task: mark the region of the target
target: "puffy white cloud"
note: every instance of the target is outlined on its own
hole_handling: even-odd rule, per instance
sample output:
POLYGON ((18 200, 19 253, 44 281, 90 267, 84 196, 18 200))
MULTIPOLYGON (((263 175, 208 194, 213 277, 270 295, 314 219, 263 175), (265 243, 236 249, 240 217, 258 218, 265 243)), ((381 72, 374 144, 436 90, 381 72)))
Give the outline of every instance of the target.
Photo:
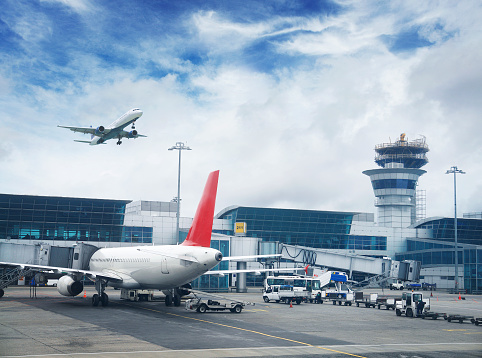
MULTIPOLYGON (((106 66, 97 54, 78 48, 65 71, 69 80, 60 77, 47 86, 28 83, 24 97, 12 82, 9 69, 3 69, 0 81, 10 85, 1 87, 6 137, 0 146, 3 192, 46 195, 155 200, 168 200, 177 195, 177 153, 166 150, 178 141, 186 142, 193 150, 182 152, 182 205, 184 215, 193 215, 208 172, 217 169, 221 171, 217 211, 229 205, 267 206, 344 211, 375 211, 371 186, 362 170, 374 168, 375 144, 396 140, 403 131, 411 140, 424 135, 430 148, 427 172, 420 180, 420 189, 427 189, 427 215, 453 215, 453 178, 443 173, 454 164, 467 172, 459 181, 459 212, 482 211, 481 192, 482 150, 479 138, 482 75, 479 25, 480 7, 467 2, 430 4, 403 1, 377 6, 368 3, 343 2, 344 10, 334 15, 283 16, 269 13, 265 18, 242 22, 234 20, 221 11, 194 11, 183 18, 190 32, 156 36, 139 34, 139 41, 125 45, 121 39, 114 49, 131 48, 122 53, 132 57, 129 62, 106 66), (149 137, 93 147, 72 142, 83 137, 55 125, 107 125, 133 106, 143 109, 145 114, 136 124, 137 131, 149 137), (391 52, 382 36, 396 37, 415 27, 416 36, 434 45, 391 52), (247 59, 245 49, 264 41, 265 46, 253 50, 258 57, 247 59), (266 72, 259 69, 253 61, 273 62, 266 72), (154 63, 162 74, 150 75, 147 66, 154 63)), ((16 31, 26 37, 34 30, 26 27, 16 31)), ((61 64, 50 64, 51 69, 60 70, 61 64)), ((45 30, 36 36, 46 36, 45 30)))

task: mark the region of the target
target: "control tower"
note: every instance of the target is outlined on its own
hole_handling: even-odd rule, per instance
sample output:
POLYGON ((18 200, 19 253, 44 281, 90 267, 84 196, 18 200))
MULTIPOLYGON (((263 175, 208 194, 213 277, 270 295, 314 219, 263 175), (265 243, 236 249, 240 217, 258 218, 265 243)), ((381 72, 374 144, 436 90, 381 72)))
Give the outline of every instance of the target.
POLYGON ((378 209, 378 224, 382 226, 398 228, 405 228, 416 222, 416 188, 419 177, 427 172, 419 168, 428 163, 426 154, 429 150, 424 137, 409 142, 404 132, 395 143, 383 143, 375 146, 375 162, 382 168, 363 171, 363 174, 369 175, 376 198, 375 205, 378 209))

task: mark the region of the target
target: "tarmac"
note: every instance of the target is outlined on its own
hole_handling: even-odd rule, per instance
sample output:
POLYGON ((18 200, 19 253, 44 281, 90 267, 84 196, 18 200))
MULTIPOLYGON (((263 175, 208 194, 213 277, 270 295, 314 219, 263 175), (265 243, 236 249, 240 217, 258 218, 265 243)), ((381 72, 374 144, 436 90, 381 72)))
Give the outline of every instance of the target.
MULTIPOLYGON (((462 323, 452 321, 398 317, 393 310, 337 305, 331 303, 290 305, 263 301, 260 289, 250 289, 248 293, 226 293, 221 295, 230 299, 253 302, 238 314, 227 311, 199 313, 185 309, 184 305, 166 307, 161 293, 156 294, 156 300, 149 302, 133 302, 120 299, 120 290, 106 289, 110 299, 108 307, 92 307, 90 298, 95 291, 90 285, 79 297, 63 297, 53 287, 38 287, 35 298, 30 298, 29 287, 13 286, 5 289, 5 296, 0 299, 0 357, 63 357, 88 358, 137 357, 141 358, 220 357, 362 357, 370 358, 389 357, 434 357, 438 358, 459 357, 482 357, 482 325, 477 326, 466 320, 462 323)), ((456 295, 434 291, 431 298, 431 311, 478 317, 482 317, 482 296, 470 295, 456 295)), ((364 289, 364 294, 377 293, 381 296, 400 297, 401 292, 379 289, 364 289)), ((423 291, 424 295, 430 296, 431 292, 423 291)))

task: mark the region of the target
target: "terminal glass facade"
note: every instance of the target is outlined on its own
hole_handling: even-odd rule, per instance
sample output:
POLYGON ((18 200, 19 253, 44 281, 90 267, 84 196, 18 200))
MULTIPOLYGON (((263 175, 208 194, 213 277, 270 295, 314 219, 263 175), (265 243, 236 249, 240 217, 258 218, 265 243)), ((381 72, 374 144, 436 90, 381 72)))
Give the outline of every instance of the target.
MULTIPOLYGON (((482 245, 482 220, 478 219, 457 218, 457 237, 459 243, 463 243, 477 245, 482 245)), ((433 219, 424 222, 416 226, 416 228, 427 229, 431 229, 433 233, 432 238, 447 241, 454 241, 455 233, 454 218, 441 218, 439 219, 433 219)))
MULTIPOLYGON (((441 244, 433 240, 407 239, 407 245, 409 251, 396 255, 395 260, 416 260, 421 262, 423 267, 450 266, 455 264, 455 255, 454 244, 441 244)), ((477 291, 482 291, 482 246, 463 244, 459 244, 458 257, 459 269, 463 268, 464 278, 464 288, 470 293, 477 291)), ((454 276, 445 278, 449 280, 454 280, 454 276)))
POLYGON ((121 200, 86 199, 81 198, 51 197, 20 195, 0 194, 0 239, 49 240, 57 240, 91 242, 121 242, 152 243, 152 228, 146 227, 123 227, 126 204, 131 201, 121 200))
POLYGON ((261 238, 265 241, 277 241, 287 244, 305 246, 316 248, 331 249, 387 250, 387 238, 383 236, 370 236, 350 235, 351 226, 354 216, 360 213, 342 212, 334 212, 303 210, 243 207, 236 207, 220 214, 217 218, 231 220, 233 224, 237 222, 246 222, 246 236, 261 238))
MULTIPOLYGON (((397 259, 420 260, 423 266, 446 266, 455 264, 455 227, 454 218, 438 218, 436 219, 428 219, 417 225, 416 228, 427 229, 431 230, 433 240, 411 239, 407 239, 407 252, 397 255, 397 259)), ((458 262, 464 273, 464 288, 469 292, 482 291, 482 220, 479 219, 457 218, 457 240, 459 244, 458 255, 458 262)))

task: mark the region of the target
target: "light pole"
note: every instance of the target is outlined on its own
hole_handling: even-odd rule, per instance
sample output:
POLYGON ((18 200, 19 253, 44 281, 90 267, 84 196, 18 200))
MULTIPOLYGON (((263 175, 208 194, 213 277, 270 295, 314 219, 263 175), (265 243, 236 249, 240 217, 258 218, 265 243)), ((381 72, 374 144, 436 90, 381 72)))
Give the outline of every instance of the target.
POLYGON ((458 288, 458 277, 459 279, 458 272, 458 248, 457 225, 457 215, 456 192, 456 174, 466 174, 463 171, 458 169, 457 166, 453 166, 448 170, 447 170, 445 174, 454 174, 454 230, 455 252, 455 263, 454 261, 455 267, 455 291, 457 294, 458 288))
POLYGON ((180 184, 181 162, 181 151, 184 150, 191 150, 191 148, 187 146, 185 146, 183 142, 176 142, 176 145, 168 149, 169 150, 178 150, 179 152, 178 176, 178 186, 177 201, 177 205, 176 226, 176 240, 177 244, 180 244, 179 229, 180 206, 180 184))

